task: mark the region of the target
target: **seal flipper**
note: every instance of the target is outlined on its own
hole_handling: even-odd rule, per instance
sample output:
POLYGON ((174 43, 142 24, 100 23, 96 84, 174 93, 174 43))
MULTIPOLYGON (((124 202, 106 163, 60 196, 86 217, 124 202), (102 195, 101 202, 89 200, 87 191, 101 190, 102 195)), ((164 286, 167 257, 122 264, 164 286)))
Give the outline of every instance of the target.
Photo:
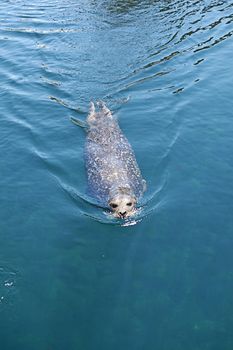
POLYGON ((110 111, 102 100, 99 100, 97 103, 98 107, 100 107, 103 112, 105 115, 105 116, 112 117, 112 115, 111 111, 110 111))
POLYGON ((88 127, 87 123, 81 120, 71 117, 70 116, 70 120, 76 125, 82 128, 86 129, 88 127))
POLYGON ((143 190, 143 194, 147 189, 147 184, 145 179, 142 180, 143 190))
POLYGON ((89 115, 88 113, 87 119, 87 123, 90 124, 95 121, 96 117, 95 119, 95 106, 93 102, 91 100, 90 104, 89 115))

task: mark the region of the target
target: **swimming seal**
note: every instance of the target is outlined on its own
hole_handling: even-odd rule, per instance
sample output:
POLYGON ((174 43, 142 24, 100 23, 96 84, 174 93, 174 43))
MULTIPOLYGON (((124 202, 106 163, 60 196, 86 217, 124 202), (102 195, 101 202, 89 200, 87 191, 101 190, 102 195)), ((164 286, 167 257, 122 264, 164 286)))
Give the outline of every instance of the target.
MULTIPOLYGON (((146 188, 146 182, 142 177, 132 148, 127 139, 123 134, 118 124, 117 120, 113 116, 111 112, 102 101, 97 104, 99 108, 98 112, 95 111, 95 105, 91 101, 90 110, 85 124, 81 124, 87 129, 87 134, 85 148, 85 161, 87 173, 89 193, 94 197, 102 204, 109 207, 114 213, 116 217, 124 218, 133 214, 138 200, 142 195, 146 188)), ((80 126, 80 121, 72 119, 74 123, 80 126)))

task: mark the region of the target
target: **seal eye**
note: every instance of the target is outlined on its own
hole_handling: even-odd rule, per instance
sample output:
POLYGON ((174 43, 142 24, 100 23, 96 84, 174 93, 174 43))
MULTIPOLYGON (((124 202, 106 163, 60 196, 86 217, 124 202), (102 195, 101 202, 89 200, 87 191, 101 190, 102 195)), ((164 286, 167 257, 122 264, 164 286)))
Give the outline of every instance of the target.
POLYGON ((126 206, 131 206, 132 204, 132 202, 130 202, 126 204, 128 205, 126 206))
POLYGON ((118 206, 118 205, 114 203, 110 203, 110 206, 113 208, 117 208, 118 206))

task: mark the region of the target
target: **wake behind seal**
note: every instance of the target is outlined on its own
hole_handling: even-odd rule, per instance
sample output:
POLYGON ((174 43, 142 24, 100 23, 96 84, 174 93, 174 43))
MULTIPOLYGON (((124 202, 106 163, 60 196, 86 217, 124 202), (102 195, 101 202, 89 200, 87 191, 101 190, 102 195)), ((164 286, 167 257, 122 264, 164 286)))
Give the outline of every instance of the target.
MULTIPOLYGON (((107 206, 111 209, 116 217, 125 218, 134 214, 137 202, 144 192, 146 188, 146 181, 142 178, 141 173, 131 146, 119 127, 117 120, 113 116, 111 112, 102 101, 98 103, 99 111, 95 111, 95 104, 91 102, 89 113, 86 120, 86 127, 87 133, 85 145, 85 160, 88 182, 88 189, 90 194, 99 201, 102 205, 107 206)), ((73 122, 78 125, 82 123, 72 118, 73 122)))

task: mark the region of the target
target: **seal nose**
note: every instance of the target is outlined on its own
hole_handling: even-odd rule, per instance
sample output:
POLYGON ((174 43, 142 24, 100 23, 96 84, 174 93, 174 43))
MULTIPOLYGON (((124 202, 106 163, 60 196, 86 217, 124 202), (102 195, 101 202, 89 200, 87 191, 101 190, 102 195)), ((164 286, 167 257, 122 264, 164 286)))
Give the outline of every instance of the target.
POLYGON ((126 211, 124 212, 119 212, 120 216, 124 218, 126 215, 126 211))

